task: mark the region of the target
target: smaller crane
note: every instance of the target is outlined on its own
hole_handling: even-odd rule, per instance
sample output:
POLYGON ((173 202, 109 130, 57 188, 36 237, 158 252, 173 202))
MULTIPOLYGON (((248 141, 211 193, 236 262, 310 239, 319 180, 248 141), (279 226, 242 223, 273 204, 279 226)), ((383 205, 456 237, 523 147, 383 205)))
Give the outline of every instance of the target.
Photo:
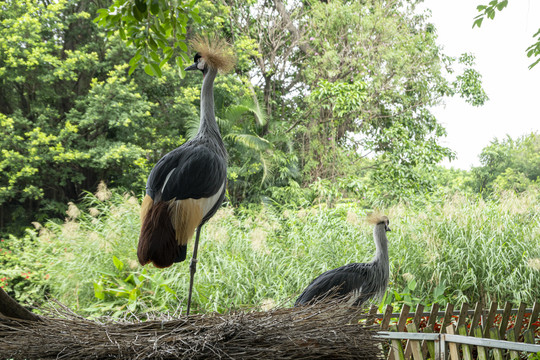
POLYGON ((376 254, 372 261, 368 263, 352 263, 326 272, 314 279, 298 298, 295 303, 296 306, 311 304, 327 296, 344 297, 351 292, 354 293, 354 304, 359 306, 366 302, 369 298, 381 298, 386 290, 389 277, 388 241, 386 235, 386 231, 391 231, 389 227, 389 220, 387 216, 373 215, 368 218, 369 222, 375 224, 373 235, 376 248, 376 254))
POLYGON ((190 281, 187 314, 189 316, 194 276, 196 271, 197 251, 201 228, 216 212, 224 200, 226 188, 227 168, 227 153, 215 118, 213 86, 218 71, 228 71, 233 68, 235 60, 227 43, 220 39, 196 38, 192 43, 195 50, 194 64, 184 70, 200 70, 203 75, 200 103, 200 126, 196 136, 164 156, 156 163, 147 180, 146 195, 141 206, 141 229, 137 253, 141 265, 152 263, 159 268, 169 267, 175 262, 180 262, 186 259, 187 245, 196 230, 196 236, 190 268, 190 281))

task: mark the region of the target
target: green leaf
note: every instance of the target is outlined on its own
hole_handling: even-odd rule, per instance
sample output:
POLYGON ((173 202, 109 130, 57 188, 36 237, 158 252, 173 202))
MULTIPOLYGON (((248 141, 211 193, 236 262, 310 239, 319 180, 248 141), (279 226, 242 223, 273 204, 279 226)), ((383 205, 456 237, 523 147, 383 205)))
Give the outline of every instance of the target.
POLYGON ((150 57, 157 63, 161 62, 160 61, 160 58, 158 54, 156 52, 152 51, 151 53, 150 51, 150 57))
POLYGON ((196 13, 195 12, 191 12, 190 14, 194 21, 200 24, 202 21, 201 17, 196 13))
POLYGON ((162 72, 160 67, 159 64, 155 63, 150 63, 151 66, 154 71, 155 75, 159 77, 163 76, 162 75, 162 72))
POLYGON ((165 289, 165 291, 173 295, 176 295, 176 292, 170 288, 170 287, 165 284, 161 284, 160 286, 164 289, 165 289))
POLYGON ((185 42, 181 41, 178 41, 177 43, 181 50, 185 52, 189 51, 188 50, 188 48, 185 42))
POLYGON ((500 11, 505 8, 508 4, 508 0, 504 0, 502 1, 498 4, 496 6, 499 11, 500 11))
POLYGON ((136 54, 136 55, 132 57, 133 58, 129 61, 129 65, 133 67, 136 66, 138 62, 139 62, 142 57, 143 56, 139 53, 136 54))
POLYGON ((158 50, 158 46, 154 39, 150 37, 148 38, 147 39, 147 43, 148 45, 153 51, 157 51, 158 50))
POLYGON ((137 8, 143 16, 146 12, 147 10, 147 5, 145 0, 135 0, 135 4, 137 8))
POLYGON ((128 75, 130 75, 134 72, 137 67, 137 65, 132 65, 134 66, 131 66, 128 72, 128 75))
POLYGON ((538 59, 530 65, 529 66, 528 68, 531 69, 537 65, 540 61, 540 58, 538 59))
POLYGON ((99 283, 94 282, 93 284, 94 290, 94 294, 96 298, 100 300, 104 300, 105 299, 105 295, 103 290, 103 286, 99 283))
POLYGON ((474 28, 476 26, 480 28, 482 24, 484 18, 482 17, 480 18, 479 18, 473 22, 473 24, 472 28, 474 28))
POLYGON ((144 70, 147 74, 151 76, 155 76, 156 75, 153 70, 153 68, 149 65, 151 64, 146 64, 144 68, 144 70))
POLYGON ((115 256, 113 254, 113 262, 115 267, 120 271, 122 271, 124 267, 124 265, 122 261, 115 256))
POLYGON ((136 5, 135 4, 132 8, 132 13, 136 20, 138 21, 142 21, 143 17, 143 15, 140 11, 136 5))
POLYGON ((160 0, 152 0, 150 8, 150 12, 154 15, 158 15, 160 10, 159 1, 160 0))

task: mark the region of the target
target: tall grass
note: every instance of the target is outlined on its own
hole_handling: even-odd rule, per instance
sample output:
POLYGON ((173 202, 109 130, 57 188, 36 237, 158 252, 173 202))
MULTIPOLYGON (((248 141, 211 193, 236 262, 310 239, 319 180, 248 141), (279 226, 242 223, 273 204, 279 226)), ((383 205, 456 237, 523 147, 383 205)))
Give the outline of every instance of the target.
MULTIPOLYGON (((538 193, 529 192, 518 195, 509 193, 489 202, 465 196, 457 196, 419 210, 402 205, 383 210, 390 218, 392 232, 388 234, 391 266, 391 277, 387 302, 472 302, 482 299, 531 303, 540 298, 540 197, 538 193)), ((325 271, 352 262, 367 262, 372 258, 375 248, 372 237, 372 227, 365 222, 366 210, 353 203, 339 205, 334 208, 316 207, 295 211, 269 207, 245 209, 222 208, 202 230, 193 306, 197 312, 217 311, 223 312, 244 307, 270 307, 276 305, 291 305, 294 299, 313 278, 325 271)), ((19 248, 18 256, 22 268, 48 273, 47 287, 50 294, 83 314, 130 311, 137 312, 150 310, 175 311, 186 303, 189 279, 189 260, 164 270, 148 267, 144 269, 136 262, 136 248, 140 224, 138 200, 132 196, 107 193, 104 189, 98 196, 89 194, 79 209, 72 206, 65 222, 61 224, 50 223, 39 231, 31 231, 25 239, 9 238, 13 249, 19 248)))

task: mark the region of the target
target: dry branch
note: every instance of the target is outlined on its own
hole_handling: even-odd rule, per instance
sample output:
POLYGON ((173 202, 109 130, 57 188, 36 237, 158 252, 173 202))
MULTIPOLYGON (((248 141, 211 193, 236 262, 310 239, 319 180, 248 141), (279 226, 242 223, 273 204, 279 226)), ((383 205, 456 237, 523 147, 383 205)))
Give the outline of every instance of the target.
POLYGON ((35 321, 40 319, 39 317, 22 306, 14 300, 0 287, 0 316, 10 317, 13 318, 25 320, 35 321))
POLYGON ((377 340, 371 339, 371 329, 357 323, 361 315, 358 308, 340 305, 335 302, 325 302, 302 308, 283 308, 265 312, 193 315, 173 319, 136 322, 91 321, 63 311, 61 318, 44 317, 39 322, 0 318, 0 358, 29 359, 75 358, 80 359, 199 359, 203 358, 224 359, 376 359, 382 356, 377 340))

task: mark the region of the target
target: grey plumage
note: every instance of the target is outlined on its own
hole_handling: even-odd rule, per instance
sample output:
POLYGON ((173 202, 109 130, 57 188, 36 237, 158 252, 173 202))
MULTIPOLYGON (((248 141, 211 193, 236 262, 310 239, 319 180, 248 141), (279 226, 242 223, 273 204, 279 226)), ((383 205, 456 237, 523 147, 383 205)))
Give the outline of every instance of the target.
POLYGON ((372 222, 376 224, 373 232, 374 240, 376 247, 376 254, 372 261, 368 263, 352 263, 326 272, 314 279, 298 298, 295 303, 295 306, 310 304, 327 296, 338 297, 347 297, 348 294, 354 293, 354 305, 361 305, 371 298, 381 298, 386 290, 389 277, 388 241, 385 233, 390 230, 388 217, 384 216, 373 218, 372 222))

